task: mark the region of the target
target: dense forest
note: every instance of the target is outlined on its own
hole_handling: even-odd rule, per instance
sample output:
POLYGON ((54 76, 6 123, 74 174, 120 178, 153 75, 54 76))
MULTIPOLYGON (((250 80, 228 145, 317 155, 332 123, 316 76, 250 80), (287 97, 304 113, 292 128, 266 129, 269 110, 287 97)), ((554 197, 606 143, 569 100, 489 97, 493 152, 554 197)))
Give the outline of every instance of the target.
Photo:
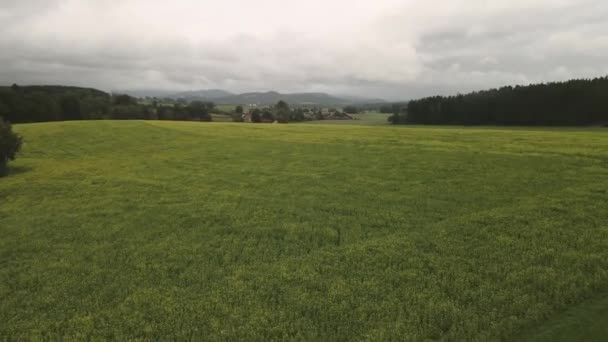
POLYGON ((149 119, 172 120, 194 120, 211 121, 211 113, 214 109, 214 104, 209 102, 194 101, 186 104, 173 104, 169 106, 154 102, 147 104, 140 104, 136 98, 126 95, 112 95, 95 89, 63 86, 22 86, 14 85, 10 87, 0 87, 0 116, 13 123, 39 122, 69 120, 108 119, 149 119))
POLYGON ((608 76, 589 80, 575 80, 526 86, 506 87, 462 95, 444 97, 440 96, 431 97, 410 101, 406 111, 398 108, 391 119, 394 124, 427 124, 490 125, 604 125, 608 124, 608 76))

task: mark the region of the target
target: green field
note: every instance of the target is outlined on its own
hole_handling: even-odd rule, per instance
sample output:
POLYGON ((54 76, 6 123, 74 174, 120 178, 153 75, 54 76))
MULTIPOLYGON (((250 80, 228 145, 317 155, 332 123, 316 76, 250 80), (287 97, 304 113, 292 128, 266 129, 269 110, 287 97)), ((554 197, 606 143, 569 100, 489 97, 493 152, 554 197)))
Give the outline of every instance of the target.
POLYGON ((232 116, 231 115, 223 114, 212 114, 212 121, 215 122, 233 122, 232 116))
MULTIPOLYGON (((224 113, 228 113, 230 114, 235 112, 235 109, 237 105, 229 105, 223 104, 219 104, 215 106, 217 110, 224 112, 224 113)), ((245 105, 244 107, 246 107, 245 105)))
POLYGON ((13 174, 0 180, 0 332, 2 339, 235 340, 464 340, 537 339, 566 332, 574 339, 603 337, 603 325, 589 323, 608 319, 608 129, 544 129, 438 128, 292 124, 284 125, 143 121, 89 121, 19 125, 14 128, 26 138, 23 153, 11 165, 13 174))
POLYGON ((388 119, 391 114, 375 113, 362 113, 358 114, 352 114, 354 120, 320 120, 316 121, 306 122, 308 124, 332 124, 355 125, 368 125, 372 126, 385 125, 389 125, 388 119))

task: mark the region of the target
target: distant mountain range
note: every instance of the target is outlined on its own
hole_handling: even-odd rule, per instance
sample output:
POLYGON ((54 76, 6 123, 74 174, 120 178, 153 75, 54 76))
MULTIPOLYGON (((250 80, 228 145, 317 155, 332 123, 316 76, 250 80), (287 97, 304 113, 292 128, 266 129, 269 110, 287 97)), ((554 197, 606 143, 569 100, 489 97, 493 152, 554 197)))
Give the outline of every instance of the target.
POLYGON ((275 91, 261 92, 252 92, 240 94, 235 94, 219 89, 211 89, 207 90, 202 90, 173 93, 157 91, 126 91, 125 93, 138 97, 152 96, 177 99, 182 98, 189 100, 213 101, 217 104, 227 104, 231 105, 246 104, 251 104, 264 105, 275 104, 281 100, 285 101, 290 104, 296 104, 303 105, 307 104, 316 105, 340 105, 366 103, 382 103, 386 100, 346 96, 340 97, 331 95, 324 93, 291 93, 283 94, 275 91))
POLYGON ((180 98, 202 100, 212 100, 220 98, 225 98, 230 97, 236 95, 230 92, 219 89, 210 89, 208 90, 204 90, 188 91, 171 94, 170 93, 169 97, 174 98, 180 98))

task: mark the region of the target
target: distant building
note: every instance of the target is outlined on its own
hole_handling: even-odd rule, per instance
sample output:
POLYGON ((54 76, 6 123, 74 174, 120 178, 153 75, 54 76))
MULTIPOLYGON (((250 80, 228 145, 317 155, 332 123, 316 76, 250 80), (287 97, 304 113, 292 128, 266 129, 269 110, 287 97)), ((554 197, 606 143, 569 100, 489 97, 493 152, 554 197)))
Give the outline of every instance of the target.
POLYGON ((246 112, 248 113, 243 113, 242 116, 243 122, 252 122, 252 113, 250 112, 246 112))

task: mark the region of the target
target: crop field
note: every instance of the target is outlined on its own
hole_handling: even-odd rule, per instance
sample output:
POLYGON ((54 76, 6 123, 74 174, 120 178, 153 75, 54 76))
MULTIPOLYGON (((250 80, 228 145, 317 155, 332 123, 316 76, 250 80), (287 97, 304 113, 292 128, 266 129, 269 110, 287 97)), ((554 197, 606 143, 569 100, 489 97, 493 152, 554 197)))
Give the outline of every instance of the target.
POLYGON ((145 121, 89 121, 15 125, 15 129, 26 138, 23 152, 11 166, 12 174, 0 180, 0 335, 3 339, 226 340, 477 340, 542 339, 559 333, 565 322, 590 338, 605 335, 604 325, 588 323, 608 318, 608 129, 527 129, 386 127, 358 125, 291 124, 283 125, 145 121))

